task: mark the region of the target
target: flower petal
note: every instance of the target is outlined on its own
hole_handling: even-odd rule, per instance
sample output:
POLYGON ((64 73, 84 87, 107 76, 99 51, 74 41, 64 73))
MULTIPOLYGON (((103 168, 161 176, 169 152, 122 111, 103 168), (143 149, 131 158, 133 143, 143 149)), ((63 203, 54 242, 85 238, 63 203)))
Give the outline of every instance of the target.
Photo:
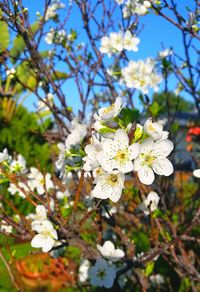
POLYGON ((35 248, 39 248, 42 247, 42 244, 45 238, 42 234, 38 234, 34 236, 31 242, 31 246, 35 248))
POLYGON ((171 143, 173 142, 167 139, 163 140, 162 140, 155 142, 154 148, 155 147, 152 154, 153 156, 155 153, 156 158, 158 156, 166 157, 170 154, 174 147, 173 143, 171 143))
POLYGON ((135 159, 139 154, 140 152, 140 145, 139 143, 135 143, 131 145, 130 145, 128 149, 129 157, 130 161, 131 160, 135 159))
POLYGON ((114 139, 114 143, 116 143, 117 142, 119 146, 119 149, 122 149, 128 147, 129 143, 129 139, 127 134, 125 130, 121 129, 118 129, 115 134, 114 139))
POLYGON ((154 147, 154 142, 152 138, 148 138, 144 140, 141 144, 141 149, 140 151, 141 153, 145 153, 152 150, 154 147))
POLYGON ((173 172, 174 171, 172 163, 166 158, 157 158, 153 163, 152 167, 155 173, 157 173, 159 175, 170 176, 173 172))
POLYGON ((146 166, 142 167, 138 172, 138 176, 140 181, 144 184, 148 185, 152 184, 155 178, 153 171, 150 167, 146 166))
POLYGON ((45 239, 42 244, 42 250, 43 252, 47 252, 51 250, 54 245, 54 239, 50 237, 45 237, 45 239))

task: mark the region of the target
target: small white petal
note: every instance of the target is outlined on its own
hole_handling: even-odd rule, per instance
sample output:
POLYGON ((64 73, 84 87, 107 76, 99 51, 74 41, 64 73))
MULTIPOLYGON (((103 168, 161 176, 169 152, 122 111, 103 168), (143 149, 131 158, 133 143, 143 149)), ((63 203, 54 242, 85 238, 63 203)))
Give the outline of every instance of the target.
POLYGON ((200 178, 200 169, 195 169, 193 172, 193 174, 195 177, 200 178))
POLYGON ((166 140, 162 140, 155 142, 155 147, 153 151, 153 154, 151 155, 155 154, 157 156, 167 157, 170 154, 174 147, 173 142, 167 139, 166 140))
POLYGON ((139 154, 140 152, 140 145, 139 143, 135 143, 131 145, 130 145, 128 149, 130 161, 131 160, 135 159, 139 154))
POLYGON ((47 252, 51 250, 54 245, 54 241, 55 242, 53 238, 49 237, 45 237, 45 239, 42 244, 42 250, 43 252, 47 252))
POLYGON ((150 167, 146 166, 142 167, 138 172, 138 176, 140 181, 144 184, 148 185, 152 184, 155 178, 153 171, 150 167))
POLYGON ((157 158, 153 163, 152 167, 155 173, 160 175, 169 176, 172 174, 174 170, 173 167, 172 163, 166 158, 157 158))

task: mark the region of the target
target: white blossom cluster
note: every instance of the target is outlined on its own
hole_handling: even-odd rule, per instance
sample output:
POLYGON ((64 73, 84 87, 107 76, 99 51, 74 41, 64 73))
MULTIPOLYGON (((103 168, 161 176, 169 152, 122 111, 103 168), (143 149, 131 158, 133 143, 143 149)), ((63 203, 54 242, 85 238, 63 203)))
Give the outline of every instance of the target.
POLYGON ((124 18, 128 18, 132 15, 134 14, 139 15, 144 15, 148 13, 148 10, 151 6, 151 4, 158 4, 161 2, 157 0, 149 0, 151 1, 143 0, 116 0, 116 2, 120 5, 124 4, 123 10, 123 14, 124 18))
POLYGON ((54 0, 51 6, 48 6, 45 17, 45 20, 48 21, 48 20, 56 17, 57 15, 57 11, 58 9, 62 9, 65 8, 65 4, 60 2, 59 0, 54 0))
POLYGON ((66 31, 64 29, 60 30, 56 30, 53 28, 51 28, 49 32, 46 34, 45 41, 48 45, 50 45, 54 43, 55 44, 61 44, 66 38, 66 31))
POLYGON ((37 110, 40 111, 49 111, 49 107, 46 105, 44 101, 45 101, 48 102, 52 107, 53 103, 54 97, 52 93, 48 93, 46 97, 46 99, 45 97, 43 102, 43 100, 38 100, 38 105, 37 110))
POLYGON ((87 126, 84 124, 80 124, 77 119, 75 119, 71 122, 70 133, 65 140, 65 143, 59 143, 57 146, 59 150, 59 154, 58 159, 55 164, 57 168, 60 172, 60 177, 66 180, 71 170, 80 170, 81 163, 82 157, 81 143, 84 137, 86 136, 87 132, 87 126))
POLYGON ((79 280, 80 282, 84 282, 89 279, 91 284, 95 286, 101 287, 110 288, 113 286, 114 281, 116 277, 116 273, 117 269, 115 265, 115 263, 123 259, 125 255, 122 249, 115 249, 115 248, 114 244, 110 241, 105 241, 103 245, 97 245, 97 248, 100 254, 103 258, 99 258, 97 259, 95 264, 91 268, 89 261, 85 260, 82 262, 79 268, 79 280))
POLYGON ((55 244, 58 237, 57 232, 54 227, 52 223, 48 220, 47 216, 47 212, 44 206, 39 204, 36 208, 36 214, 33 221, 31 225, 33 231, 35 231, 39 234, 36 234, 33 238, 31 242, 31 246, 35 248, 42 248, 42 252, 47 252, 51 250, 55 244))
MULTIPOLYGON (((108 198, 114 202, 116 202, 120 199, 124 186, 125 178, 125 174, 133 171, 137 172, 138 178, 143 184, 150 185, 152 184, 155 178, 155 173, 159 175, 170 176, 173 172, 173 165, 167 158, 173 149, 173 143, 167 139, 168 135, 168 132, 164 131, 162 125, 149 119, 145 123, 143 127, 141 125, 137 125, 135 137, 136 142, 130 141, 128 134, 128 129, 130 129, 131 125, 126 129, 118 128, 112 128, 114 121, 122 108, 122 100, 119 96, 113 104, 107 108, 101 108, 94 116, 96 121, 93 125, 93 127, 98 134, 93 134, 91 143, 85 147, 86 156, 83 159, 84 163, 83 168, 86 172, 92 172, 95 186, 91 193, 92 197, 103 199, 107 199, 108 198)), ((145 204, 148 205, 148 198, 145 204)), ((155 205, 158 204, 156 200, 155 205)))
POLYGON ((15 68, 11 68, 11 69, 6 70, 6 75, 11 78, 13 78, 15 76, 16 72, 15 68))
POLYGON ((154 88, 154 91, 158 91, 159 87, 158 86, 161 81, 162 81, 162 77, 157 73, 155 67, 156 63, 154 59, 150 58, 148 58, 145 60, 134 61, 132 60, 130 61, 127 67, 123 68, 121 72, 121 81, 129 88, 134 88, 142 91, 142 93, 146 94, 148 93, 150 88, 154 88))
POLYGON ((138 47, 137 46, 140 42, 139 38, 138 38, 131 34, 131 32, 127 30, 124 34, 121 32, 115 33, 117 32, 111 32, 109 36, 104 36, 101 40, 101 45, 100 49, 101 53, 107 54, 110 56, 112 55, 110 54, 119 53, 123 51, 123 50, 134 51, 138 51, 138 47))
POLYGON ((44 195, 47 190, 47 192, 54 188, 54 185, 50 173, 46 173, 44 176, 36 167, 31 167, 29 171, 26 167, 26 161, 24 157, 20 154, 17 156, 17 159, 13 159, 8 153, 7 149, 4 149, 0 154, 0 163, 2 163, 5 168, 11 173, 18 174, 16 175, 21 175, 26 174, 27 179, 26 183, 22 181, 20 181, 15 184, 11 182, 9 185, 8 190, 9 191, 11 195, 15 195, 17 192, 20 197, 25 198, 25 193, 28 192, 32 191, 32 192, 36 191, 38 195, 44 195))

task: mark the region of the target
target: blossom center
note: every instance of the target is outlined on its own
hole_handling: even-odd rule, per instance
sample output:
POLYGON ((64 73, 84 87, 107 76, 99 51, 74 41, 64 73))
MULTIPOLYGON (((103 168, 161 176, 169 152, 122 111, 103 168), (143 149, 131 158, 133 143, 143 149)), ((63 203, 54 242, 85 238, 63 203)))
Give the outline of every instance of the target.
POLYGON ((141 156, 143 160, 143 165, 152 166, 153 163, 156 158, 157 157, 155 157, 151 155, 142 153, 141 156))
POLYGON ((149 124, 148 129, 151 131, 155 131, 155 129, 152 124, 149 124))
POLYGON ((120 161, 122 163, 126 162, 128 159, 128 153, 127 149, 123 149, 125 150, 121 150, 117 151, 116 155, 115 159, 116 157, 116 160, 120 161))
POLYGON ((108 113, 114 109, 114 104, 112 104, 102 112, 104 113, 102 114, 107 114, 108 113))
POLYGON ((39 185, 44 185, 45 182, 43 177, 39 182, 41 184, 39 185))
POLYGON ((101 269, 103 270, 99 270, 97 276, 99 278, 102 280, 104 279, 106 274, 105 271, 106 270, 101 269))
POLYGON ((110 174, 107 180, 107 181, 110 185, 114 186, 118 184, 118 176, 115 174, 110 174))

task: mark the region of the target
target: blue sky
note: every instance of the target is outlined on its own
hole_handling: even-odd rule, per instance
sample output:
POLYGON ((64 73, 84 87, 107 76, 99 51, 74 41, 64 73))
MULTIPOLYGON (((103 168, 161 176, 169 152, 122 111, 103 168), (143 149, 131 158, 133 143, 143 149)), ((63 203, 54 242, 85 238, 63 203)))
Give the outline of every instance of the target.
MULTIPOLYGON (((150 14, 145 16, 141 17, 141 22, 144 26, 144 28, 139 36, 141 40, 139 47, 139 51, 136 53, 134 53, 134 59, 144 59, 148 57, 156 57, 157 52, 165 48, 173 47, 174 51, 181 55, 183 54, 183 49, 181 43, 181 34, 179 30, 161 17, 150 14)), ((29 14, 31 22, 35 21, 36 12, 39 11, 42 15, 44 4, 44 0, 39 1, 27 0, 23 0, 24 6, 29 8, 29 14)), ((68 83, 64 89, 67 93, 70 98, 68 104, 72 106, 76 111, 79 107, 79 98, 76 89, 68 83)), ((71 19, 68 25, 71 28, 80 29, 80 15, 78 9, 74 8, 71 19)), ((176 2, 180 5, 180 10, 187 18, 187 13, 184 7, 191 4, 191 0, 180 0, 176 2)), ((34 97, 32 96, 25 101, 25 105, 32 109, 33 109, 33 103, 34 97)), ((174 90, 176 83, 175 77, 170 78, 169 87, 172 90, 174 90)), ((84 33, 80 33, 80 41, 87 42, 86 38, 84 33)), ((136 107, 140 107, 139 101, 135 102, 136 107)), ((191 99, 187 94, 183 94, 186 98, 191 99)), ((68 5, 68 1, 61 1, 67 5, 68 5)), ((43 48, 47 49, 48 46, 43 48)))

